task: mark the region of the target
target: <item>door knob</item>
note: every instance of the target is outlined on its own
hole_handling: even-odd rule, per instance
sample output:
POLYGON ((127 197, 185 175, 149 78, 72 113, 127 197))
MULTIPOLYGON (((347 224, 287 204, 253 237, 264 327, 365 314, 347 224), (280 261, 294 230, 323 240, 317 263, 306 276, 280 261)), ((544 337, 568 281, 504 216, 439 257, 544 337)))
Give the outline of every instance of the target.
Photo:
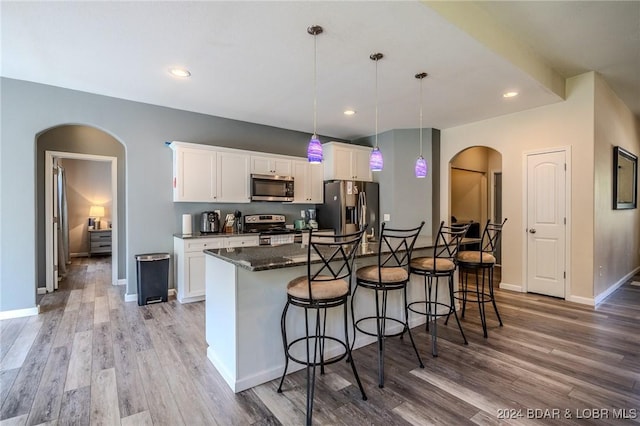
POLYGON ((530 230, 529 228, 529 233, 534 234, 536 233, 536 229, 535 228, 531 228, 530 230))

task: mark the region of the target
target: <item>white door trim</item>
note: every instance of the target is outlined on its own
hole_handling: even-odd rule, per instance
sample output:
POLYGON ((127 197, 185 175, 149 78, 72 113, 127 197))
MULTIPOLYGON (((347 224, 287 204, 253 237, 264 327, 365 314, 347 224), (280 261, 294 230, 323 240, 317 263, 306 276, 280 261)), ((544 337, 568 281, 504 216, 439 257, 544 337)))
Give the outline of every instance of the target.
POLYGON ((46 287, 49 292, 53 291, 54 285, 52 281, 53 273, 52 269, 53 261, 53 245, 51 240, 53 237, 53 223, 51 219, 53 215, 52 188, 53 168, 53 158, 110 162, 111 166, 112 223, 112 285, 118 285, 118 206, 117 202, 118 198, 117 183, 117 157, 54 151, 45 151, 45 220, 46 268, 46 287))
POLYGON ((502 173, 502 169, 493 168, 489 170, 489 187, 488 210, 488 218, 490 218, 492 222, 495 222, 495 192, 495 173, 502 173))
POLYGON ((525 236, 522 240, 522 292, 528 292, 528 286, 527 272, 528 266, 528 248, 526 234, 526 229, 528 209, 527 202, 527 185, 528 173, 527 160, 530 155, 558 152, 564 152, 566 164, 565 195, 565 214, 566 218, 565 235, 565 269, 566 273, 565 284, 565 300, 570 300, 572 294, 571 291, 571 232, 572 215, 571 210, 571 178, 572 174, 571 157, 571 146, 561 146, 563 147, 550 148, 527 151, 523 152, 522 162, 523 166, 522 191, 522 222, 525 228, 521 229, 525 236))

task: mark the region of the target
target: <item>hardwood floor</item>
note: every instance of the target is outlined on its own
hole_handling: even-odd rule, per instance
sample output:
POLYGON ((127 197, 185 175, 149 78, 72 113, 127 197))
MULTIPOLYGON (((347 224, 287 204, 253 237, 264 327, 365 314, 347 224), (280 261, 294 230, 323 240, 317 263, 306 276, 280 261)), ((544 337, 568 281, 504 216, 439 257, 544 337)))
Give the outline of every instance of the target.
MULTIPOLYGON (((408 340, 389 339, 387 343, 385 389, 377 388, 377 364, 375 344, 354 351, 354 357, 369 400, 362 401, 348 364, 342 362, 328 366, 326 375, 317 378, 313 423, 337 425, 514 424, 538 423, 561 424, 622 424, 639 422, 640 404, 640 283, 630 282, 621 287, 596 309, 543 296, 497 291, 498 304, 505 326, 499 328, 492 309, 487 310, 489 337, 484 340, 476 306, 469 306, 463 324, 470 345, 464 346, 454 321, 446 326, 439 320, 439 358, 430 356, 430 337, 421 326, 414 331, 426 368, 418 368, 408 340)), ((41 315, 0 321, 0 425, 44 424, 201 425, 296 425, 304 423, 305 375, 303 370, 286 377, 283 394, 276 393, 277 380, 234 395, 206 357, 204 330, 204 302, 181 304, 175 301, 139 307, 136 302, 123 303, 124 287, 110 286, 110 258, 77 259, 59 290, 42 298, 41 315)), ((280 339, 279 330, 274 330, 274 338, 280 339)))

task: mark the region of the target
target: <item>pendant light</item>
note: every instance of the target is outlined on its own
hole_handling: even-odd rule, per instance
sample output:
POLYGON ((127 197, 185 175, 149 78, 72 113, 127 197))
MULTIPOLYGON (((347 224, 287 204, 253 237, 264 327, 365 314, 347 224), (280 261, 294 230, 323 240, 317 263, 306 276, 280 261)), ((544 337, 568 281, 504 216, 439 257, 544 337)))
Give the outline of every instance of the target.
POLYGON ((323 27, 315 25, 307 28, 308 33, 314 36, 314 61, 313 65, 314 69, 313 75, 314 95, 313 105, 314 121, 313 125, 314 131, 308 145, 307 154, 309 163, 316 164, 321 163, 323 159, 322 146, 317 135, 317 75, 317 35, 323 33, 323 27))
POLYGON ((375 84, 375 145, 370 155, 370 159, 369 164, 371 171, 381 171, 383 168, 383 158, 378 146, 378 61, 383 58, 383 53, 375 53, 370 55, 371 60, 375 61, 376 65, 375 84))
POLYGON ((423 108, 422 85, 422 81, 428 74, 423 72, 415 75, 415 79, 416 78, 420 80, 420 126, 419 130, 420 134, 420 154, 416 162, 415 167, 415 178, 426 178, 428 169, 427 163, 423 156, 423 142, 422 138, 423 126, 423 108))

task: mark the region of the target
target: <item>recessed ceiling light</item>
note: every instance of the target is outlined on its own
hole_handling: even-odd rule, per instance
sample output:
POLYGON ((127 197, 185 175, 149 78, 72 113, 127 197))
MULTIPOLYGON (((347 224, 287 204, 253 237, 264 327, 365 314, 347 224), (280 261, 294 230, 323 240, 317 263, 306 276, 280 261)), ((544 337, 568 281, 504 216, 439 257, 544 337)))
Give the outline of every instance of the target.
POLYGON ((356 111, 349 109, 348 109, 344 111, 344 115, 350 116, 355 114, 356 112, 356 111))
POLYGON ((507 91, 509 92, 505 92, 503 95, 504 98, 509 98, 516 97, 519 93, 516 91, 507 91))
POLYGON ((182 68, 169 68, 169 73, 175 77, 186 78, 191 76, 191 72, 186 69, 182 68))

